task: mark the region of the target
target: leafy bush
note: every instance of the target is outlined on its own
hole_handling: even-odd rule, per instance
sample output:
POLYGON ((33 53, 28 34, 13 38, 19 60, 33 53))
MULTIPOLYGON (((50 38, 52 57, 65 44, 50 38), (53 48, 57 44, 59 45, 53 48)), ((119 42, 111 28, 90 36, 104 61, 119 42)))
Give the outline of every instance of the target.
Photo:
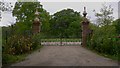
POLYGON ((116 39, 117 33, 116 35, 115 27, 111 25, 109 26, 110 25, 107 26, 99 27, 95 30, 94 31, 92 38, 88 40, 88 47, 97 51, 97 52, 106 54, 111 55, 118 56, 118 47, 120 47, 120 45, 117 43, 119 43, 117 39, 116 41, 117 37, 116 39))
POLYGON ((3 44, 3 50, 2 48, 3 52, 2 56, 3 58, 2 59, 2 63, 4 64, 15 63, 13 62, 24 60, 25 55, 28 53, 41 47, 40 45, 40 41, 39 43, 40 39, 39 35, 33 35, 32 37, 28 37, 21 35, 14 35, 12 36, 7 39, 7 44, 5 41, 3 44))
POLYGON ((41 35, 40 34, 36 34, 32 36, 32 41, 34 46, 31 47, 34 49, 35 49, 39 46, 41 45, 41 35))
POLYGON ((32 47, 34 46, 32 42, 31 38, 22 36, 21 35, 17 36, 18 35, 14 35, 10 37, 9 37, 7 41, 8 42, 4 44, 3 47, 3 53, 8 54, 16 55, 26 53, 31 51, 32 50, 34 49, 32 47))

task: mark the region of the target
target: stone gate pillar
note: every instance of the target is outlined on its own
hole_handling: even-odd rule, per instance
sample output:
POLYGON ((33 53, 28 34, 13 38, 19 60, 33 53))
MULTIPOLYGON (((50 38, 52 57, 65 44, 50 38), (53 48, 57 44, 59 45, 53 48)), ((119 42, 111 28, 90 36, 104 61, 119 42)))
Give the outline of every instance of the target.
POLYGON ((83 17, 84 15, 83 19, 82 24, 82 45, 84 48, 87 44, 87 38, 89 27, 88 29, 89 25, 89 22, 87 18, 86 17, 87 13, 86 12, 86 7, 84 7, 83 17))
POLYGON ((41 24, 39 17, 39 13, 37 9, 36 10, 35 14, 36 16, 33 22, 32 27, 33 34, 39 33, 41 29, 40 30, 41 24))

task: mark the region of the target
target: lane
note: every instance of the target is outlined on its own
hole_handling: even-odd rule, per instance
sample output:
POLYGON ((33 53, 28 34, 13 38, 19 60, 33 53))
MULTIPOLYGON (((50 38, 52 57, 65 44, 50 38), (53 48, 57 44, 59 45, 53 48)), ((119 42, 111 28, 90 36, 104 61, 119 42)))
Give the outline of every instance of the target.
POLYGON ((13 66, 116 66, 118 65, 117 62, 112 60, 96 54, 96 53, 91 52, 91 51, 84 48, 80 46, 44 46, 43 48, 33 53, 27 57, 26 56, 26 60, 12 65, 13 66))

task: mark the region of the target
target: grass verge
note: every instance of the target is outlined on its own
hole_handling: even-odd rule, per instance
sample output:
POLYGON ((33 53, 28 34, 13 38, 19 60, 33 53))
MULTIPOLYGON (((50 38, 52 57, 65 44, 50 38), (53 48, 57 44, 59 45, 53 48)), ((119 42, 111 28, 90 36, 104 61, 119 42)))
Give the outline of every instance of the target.
POLYGON ((4 66, 8 66, 15 63, 22 61, 24 61, 26 57, 27 56, 32 53, 41 48, 42 48, 41 44, 40 46, 36 47, 37 48, 28 53, 19 55, 14 55, 6 54, 2 54, 2 65, 4 66))
POLYGON ((120 60, 118 60, 118 56, 110 55, 104 53, 100 53, 95 50, 92 49, 88 47, 86 47, 87 49, 101 56, 103 56, 107 58, 109 58, 115 61, 119 61, 120 61, 120 60))
POLYGON ((28 54, 16 55, 4 54, 2 56, 2 61, 3 65, 7 65, 17 62, 24 60, 27 55, 28 54))

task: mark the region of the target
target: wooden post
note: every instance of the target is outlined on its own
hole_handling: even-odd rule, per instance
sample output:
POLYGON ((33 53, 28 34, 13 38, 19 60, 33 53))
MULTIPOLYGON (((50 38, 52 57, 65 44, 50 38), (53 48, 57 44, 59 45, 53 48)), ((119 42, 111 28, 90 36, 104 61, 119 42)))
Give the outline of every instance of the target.
POLYGON ((84 18, 82 24, 82 45, 84 48, 87 44, 87 40, 88 30, 89 22, 86 17, 87 13, 86 12, 86 8, 84 6, 84 13, 83 11, 84 18))

